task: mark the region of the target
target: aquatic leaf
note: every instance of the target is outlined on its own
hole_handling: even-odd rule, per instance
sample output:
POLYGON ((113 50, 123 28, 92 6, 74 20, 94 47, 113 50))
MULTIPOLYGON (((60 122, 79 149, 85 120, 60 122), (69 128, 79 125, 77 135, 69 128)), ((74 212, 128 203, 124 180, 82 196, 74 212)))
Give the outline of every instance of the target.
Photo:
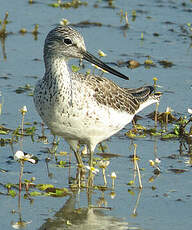
POLYGON ((57 165, 57 167, 62 167, 60 168, 66 167, 67 163, 66 161, 60 160, 57 165))
POLYGON ((94 187, 101 191, 106 191, 110 189, 106 186, 100 185, 94 187))
POLYGON ((154 62, 150 59, 146 59, 144 63, 145 67, 149 67, 153 66, 154 67, 155 66, 154 62))
POLYGON ((178 135, 177 135, 173 133, 167 133, 169 134, 164 134, 161 138, 162 140, 165 139, 163 140, 167 139, 178 138, 178 135))
POLYGON ((16 191, 14 190, 10 190, 8 191, 8 195, 9 195, 13 197, 17 196, 16 195, 16 191))
POLYGON ((128 182, 127 185, 133 185, 135 182, 132 180, 128 182))
POLYGON ((27 33, 27 32, 26 28, 21 28, 19 31, 19 33, 23 34, 27 33))
POLYGON ((32 191, 34 192, 30 192, 30 196, 40 196, 45 195, 43 193, 36 191, 32 191))
POLYGON ((134 138, 137 137, 136 134, 134 134, 131 130, 125 133, 127 134, 124 134, 130 138, 134 138))
POLYGON ((185 169, 184 169, 170 168, 172 169, 168 169, 168 171, 174 172, 175 174, 179 174, 189 171, 185 169))
MULTIPOLYGON (((96 154, 102 157, 106 160, 110 159, 111 158, 118 157, 122 157, 122 155, 114 153, 98 153, 96 154)), ((100 158, 94 158, 98 161, 102 159, 100 158)))
POLYGON ((0 134, 3 135, 5 135, 9 133, 9 131, 0 130, 0 134))
POLYGON ((64 191, 56 189, 56 194, 54 195, 58 196, 62 196, 64 192, 64 191))
POLYGON ((68 152, 61 151, 60 150, 59 155, 63 156, 67 156, 68 154, 68 152))
POLYGON ((132 69, 136 68, 140 66, 140 63, 134 60, 130 60, 126 63, 128 64, 127 67, 132 69))
POLYGON ((34 135, 34 134, 36 130, 36 128, 37 127, 34 126, 24 129, 25 134, 28 135, 34 135))
POLYGON ((159 132, 152 132, 151 135, 154 136, 161 136, 161 133, 159 132))
POLYGON ((0 134, 6 135, 7 134, 11 131, 11 130, 5 127, 0 125, 0 134))
POLYGON ((174 125, 174 132, 178 137, 180 133, 180 126, 178 125, 174 125))
POLYGON ((67 188, 48 188, 47 187, 46 192, 49 196, 57 197, 61 197, 66 196, 70 194, 71 194, 67 188))
POLYGON ((102 26, 102 23, 98 22, 92 22, 86 21, 82 21, 76 24, 74 24, 74 25, 82 27, 88 26, 92 25, 90 26, 100 26, 98 27, 102 26))
POLYGON ((39 184, 35 186, 40 190, 43 191, 49 188, 54 188, 54 185, 50 184, 39 184))
POLYGON ((4 186, 8 189, 12 189, 11 188, 13 185, 14 184, 8 183, 4 186))
POLYGON ((55 8, 56 8, 60 6, 60 4, 58 3, 52 3, 47 5, 55 8))
POLYGON ((160 60, 162 61, 159 61, 160 66, 161 65, 165 68, 172 67, 173 65, 174 64, 170 61, 164 60, 160 60))
POLYGON ((31 91, 32 90, 32 86, 30 84, 26 84, 26 85, 18 87, 15 91, 17 94, 26 93, 24 92, 31 91))

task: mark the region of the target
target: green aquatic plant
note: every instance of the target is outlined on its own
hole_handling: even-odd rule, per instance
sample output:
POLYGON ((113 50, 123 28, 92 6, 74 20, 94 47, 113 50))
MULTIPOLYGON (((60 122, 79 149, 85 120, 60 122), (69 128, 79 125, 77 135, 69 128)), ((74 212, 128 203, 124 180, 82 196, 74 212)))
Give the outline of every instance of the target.
POLYGON ((34 94, 32 93, 33 91, 33 87, 29 84, 25 84, 24 86, 20 86, 14 91, 18 94, 20 94, 28 92, 29 97, 30 96, 34 94))
POLYGON ((124 14, 122 8, 120 11, 120 21, 122 24, 125 20, 125 22, 123 26, 121 26, 121 29, 125 30, 129 28, 128 16, 128 12, 126 10, 124 14))
POLYGON ((36 158, 33 157, 33 155, 27 154, 26 155, 23 151, 19 150, 14 154, 14 159, 20 163, 20 167, 19 180, 19 196, 20 196, 22 188, 22 179, 24 167, 24 162, 27 162, 25 161, 32 163, 32 164, 36 164, 37 162, 36 158))
POLYGON ((132 10, 132 21, 134 22, 136 18, 137 14, 136 16, 136 10, 132 10))
POLYGON ((159 64, 165 68, 169 68, 173 66, 174 65, 171 61, 165 60, 161 60, 160 59, 159 64))
POLYGON ((134 126, 125 133, 126 136, 132 139, 139 138, 144 138, 148 136, 154 137, 158 138, 163 141, 168 141, 174 139, 178 140, 180 143, 180 152, 183 153, 182 149, 183 145, 184 147, 191 155, 192 151, 192 124, 190 127, 190 125, 192 121, 192 112, 189 108, 190 117, 188 119, 186 116, 180 117, 179 118, 174 115, 173 116, 173 112, 170 107, 167 107, 165 112, 161 112, 155 111, 147 116, 154 120, 156 119, 155 126, 156 127, 145 127, 142 125, 138 124, 134 124, 134 126), (187 143, 188 147, 187 149, 186 145, 187 143))
MULTIPOLYGON (((155 67, 155 63, 154 63, 152 59, 151 61, 151 57, 148 57, 144 62, 145 69, 146 68, 155 67)), ((141 35, 141 40, 143 40, 143 35, 141 35)))
POLYGON ((0 20, 1 29, 0 30, 0 38, 4 38, 8 35, 7 34, 6 26, 8 22, 7 17, 8 19, 8 12, 6 12, 5 15, 4 19, 2 21, 0 20))
POLYGON ((19 31, 20 34, 25 35, 23 34, 27 33, 27 29, 25 28, 21 28, 19 31))
POLYGON ((59 7, 64 8, 78 8, 78 7, 83 5, 86 6, 88 5, 88 2, 84 1, 76 0, 74 0, 63 2, 61 0, 57 0, 57 2, 49 4, 47 5, 49 6, 57 8, 59 7))
POLYGON ((38 32, 39 26, 38 24, 35 24, 34 28, 31 33, 33 34, 35 40, 39 39, 38 38, 39 30, 38 32))

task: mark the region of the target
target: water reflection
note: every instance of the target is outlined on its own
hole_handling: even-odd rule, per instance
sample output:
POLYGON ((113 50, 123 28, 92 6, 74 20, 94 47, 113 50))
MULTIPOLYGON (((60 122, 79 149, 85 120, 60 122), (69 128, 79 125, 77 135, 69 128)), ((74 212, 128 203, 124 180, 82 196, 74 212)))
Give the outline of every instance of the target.
MULTIPOLYGON (((121 230, 128 229, 128 222, 126 222, 119 218, 105 214, 106 210, 111 208, 99 207, 94 207, 90 204, 90 200, 89 198, 89 203, 88 207, 76 208, 77 204, 76 194, 73 194, 67 201, 64 205, 55 215, 52 219, 47 219, 47 220, 39 229, 39 230, 43 230, 70 229, 84 229, 82 230, 90 229, 88 230, 97 229, 110 229, 110 230, 119 228, 117 229, 121 230)), ((88 192, 90 199, 90 197, 91 191, 88 192)), ((139 228, 133 228, 136 229, 141 229, 139 228)))
POLYGON ((7 38, 3 37, 0 37, 1 46, 3 57, 4 60, 8 59, 7 58, 5 47, 5 39, 7 38))

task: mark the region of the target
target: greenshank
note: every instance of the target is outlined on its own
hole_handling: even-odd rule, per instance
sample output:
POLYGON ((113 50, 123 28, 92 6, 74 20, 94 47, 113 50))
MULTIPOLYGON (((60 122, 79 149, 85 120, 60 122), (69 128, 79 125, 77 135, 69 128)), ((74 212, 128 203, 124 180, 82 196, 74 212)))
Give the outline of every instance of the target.
POLYGON ((96 145, 119 131, 128 124, 139 111, 150 105, 159 101, 160 95, 153 93, 153 86, 144 86, 136 89, 122 88, 107 78, 90 74, 84 74, 77 72, 72 72, 68 64, 68 60, 72 58, 84 59, 121 78, 128 79, 128 77, 113 69, 91 54, 87 52, 82 35, 71 27, 60 25, 49 32, 46 38, 44 46, 44 51, 45 73, 43 78, 37 82, 34 92, 34 101, 36 109, 44 122, 54 135, 62 136, 74 151, 78 164, 84 165, 77 149, 78 144, 86 144, 90 153, 89 166, 93 167, 93 155, 96 145))

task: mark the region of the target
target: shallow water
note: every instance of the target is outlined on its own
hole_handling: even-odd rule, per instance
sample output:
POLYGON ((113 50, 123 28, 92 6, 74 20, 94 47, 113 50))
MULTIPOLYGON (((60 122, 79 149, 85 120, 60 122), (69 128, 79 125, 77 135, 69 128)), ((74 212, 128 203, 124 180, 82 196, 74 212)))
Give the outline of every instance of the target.
MULTIPOLYGON (((46 128, 45 133, 48 139, 48 145, 37 140, 41 133, 41 121, 34 108, 32 97, 28 95, 30 91, 19 94, 15 92, 18 88, 27 84, 33 87, 35 83, 44 73, 44 66, 42 56, 42 49, 47 32, 57 24, 63 18, 67 18, 73 25, 82 21, 99 22, 103 24, 99 27, 93 26, 76 27, 84 36, 87 48, 91 53, 96 54, 99 48, 108 54, 103 60, 109 63, 116 63, 120 60, 125 62, 132 59, 142 63, 150 56, 156 67, 145 68, 143 64, 137 69, 129 69, 125 66, 119 67, 112 65, 131 78, 126 82, 109 74, 105 75, 124 87, 138 87, 145 84, 153 84, 153 76, 157 77, 159 89, 163 94, 158 111, 164 111, 168 105, 174 110, 177 116, 182 115, 188 116, 187 109, 191 107, 192 86, 191 67, 192 54, 191 49, 192 42, 191 38, 192 33, 186 24, 191 22, 191 15, 192 5, 191 1, 182 2, 178 1, 114 1, 115 8, 108 7, 107 1, 93 1, 76 9, 72 8, 68 9, 53 8, 47 5, 53 1, 37 1, 31 5, 22 0, 15 3, 9 0, 1 2, 0 17, 1 21, 6 11, 9 12, 7 31, 11 33, 5 38, 5 53, 0 50, 0 82, 1 100, 3 104, 1 117, 1 125, 11 129, 16 129, 21 122, 20 109, 23 105, 27 106, 28 111, 25 117, 25 122, 37 122, 34 141, 29 137, 23 137, 23 150, 39 157, 38 165, 25 164, 23 178, 30 179, 32 176, 36 178, 35 183, 52 184, 59 188, 68 187, 68 175, 69 167, 63 168, 56 167, 54 158, 49 162, 50 178, 48 175, 45 160, 48 156, 47 149, 51 147, 53 138, 46 128), (29 31, 33 30, 35 24, 39 24, 39 33, 36 41, 31 33, 20 35, 19 30, 24 27, 29 31), (126 21, 120 22, 120 9, 128 10, 129 29, 122 29, 126 21), (173 67, 165 68, 158 63, 162 60, 172 61, 173 67), (136 10, 136 18, 133 22, 131 15, 132 10, 136 10), (140 39, 143 32, 144 40, 140 39), (94 7, 95 3, 99 7, 94 7), (159 36, 154 36, 155 32, 159 36)), ((121 155, 110 159, 110 164, 106 171, 109 187, 111 187, 111 180, 109 176, 113 170, 118 175, 115 184, 115 198, 111 197, 111 190, 103 192, 95 190, 87 196, 86 189, 70 197, 57 198, 42 196, 32 197, 32 202, 23 198, 24 191, 21 196, 21 212, 22 220, 32 223, 27 224, 26 229, 95 229, 129 229, 161 230, 170 229, 189 229, 190 225, 192 200, 191 195, 192 186, 191 177, 191 167, 185 164, 187 157, 179 155, 179 140, 162 141, 158 138, 146 138, 131 140, 123 134, 131 127, 130 123, 126 128, 106 142, 109 148, 108 152, 121 155), (139 163, 140 168, 145 168, 141 172, 142 176, 143 188, 141 192, 137 188, 133 189, 127 184, 133 177, 133 164, 129 157, 134 152, 133 143, 137 143, 137 153, 141 159, 139 163), (156 154, 161 160, 160 166, 162 173, 152 182, 148 181, 153 175, 153 169, 147 160, 156 158, 156 154), (93 212, 87 210, 88 202, 95 206, 101 205, 104 209, 98 208, 93 212), (185 169, 184 173, 176 174, 168 169, 172 168, 185 169), (173 154, 177 155, 175 159, 167 158, 173 154), (136 211, 133 210, 138 203, 136 211)), ((13 222, 19 221, 19 213, 13 214, 12 210, 18 210, 18 196, 13 197, 5 195, 8 191, 2 186, 8 183, 18 183, 19 177, 19 164, 12 159, 13 153, 20 148, 19 143, 13 143, 13 151, 10 145, 0 146, 0 169, 8 170, 6 172, 0 171, 0 183, 1 187, 0 204, 0 216, 2 229, 12 229, 13 222)), ((153 111, 156 106, 152 106, 139 113, 144 119, 137 122, 145 126, 153 126, 154 122, 145 116, 153 111)), ((57 152, 63 151, 70 152, 69 147, 64 141, 60 140, 57 152)), ((101 172, 95 178, 95 184, 103 184, 101 172)), ((75 176, 75 160, 73 156, 72 161, 71 175, 75 176)), ((61 160, 68 160, 68 157, 57 156, 61 160)), ((0 135, 0 138, 8 138, 10 135, 0 135)), ((91 67, 85 63, 86 69, 91 67)))

